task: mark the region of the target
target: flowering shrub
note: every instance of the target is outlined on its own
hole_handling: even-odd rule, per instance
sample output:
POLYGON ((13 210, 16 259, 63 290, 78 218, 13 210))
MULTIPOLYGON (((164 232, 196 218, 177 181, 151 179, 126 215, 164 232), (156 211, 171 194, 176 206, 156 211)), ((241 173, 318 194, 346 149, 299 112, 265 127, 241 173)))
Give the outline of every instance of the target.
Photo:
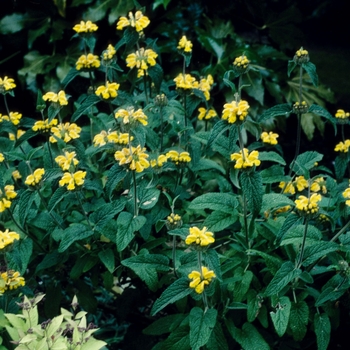
POLYGON ((4 313, 0 313, 1 324, 19 349, 49 346, 94 349, 106 346, 125 348, 128 341, 144 341, 144 347, 156 349, 262 349, 312 346, 326 350, 330 342, 332 328, 337 328, 342 311, 338 304, 347 301, 350 284, 349 254, 350 242, 349 142, 341 131, 334 153, 334 169, 322 163, 323 155, 316 150, 303 151, 300 145, 302 120, 310 114, 343 131, 348 127, 348 112, 339 109, 332 115, 321 106, 306 99, 305 84, 317 86, 318 80, 311 53, 301 47, 286 65, 287 74, 297 86, 293 100, 267 108, 258 107, 259 98, 245 82, 254 80, 261 66, 242 47, 225 72, 212 65, 205 68, 191 66, 197 43, 180 34, 169 43, 176 58, 171 71, 161 68, 166 50, 148 32, 152 21, 141 9, 129 8, 116 19, 109 39, 99 35, 100 24, 90 20, 71 25, 70 29, 83 54, 76 52, 69 70, 55 89, 37 90, 37 114, 11 111, 16 99, 17 80, 8 76, 0 76, 0 91, 4 101, 0 116, 0 291, 4 313), (277 142, 278 134, 271 131, 274 117, 297 119, 298 127, 292 136, 296 140, 295 155, 290 164, 286 164, 282 142, 277 142), (58 308, 59 303, 68 304, 75 294, 85 312, 77 313, 58 308), (46 293, 44 311, 52 320, 39 324, 37 303, 42 299, 38 292, 46 293), (135 318, 142 320, 142 331, 134 335, 135 318), (25 294, 21 315, 17 315, 20 292, 25 294), (88 324, 86 317, 98 321, 99 330, 88 324))

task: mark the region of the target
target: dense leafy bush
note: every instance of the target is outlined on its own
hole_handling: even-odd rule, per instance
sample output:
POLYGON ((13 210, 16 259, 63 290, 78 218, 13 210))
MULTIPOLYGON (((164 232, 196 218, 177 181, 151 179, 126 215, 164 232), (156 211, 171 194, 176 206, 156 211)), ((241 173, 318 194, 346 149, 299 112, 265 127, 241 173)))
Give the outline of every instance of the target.
MULTIPOLYGON (((170 2, 156 0, 149 12, 132 2, 74 0, 67 8, 65 1, 55 1, 54 11, 28 33, 29 50, 15 80, 9 74, 1 76, 0 91, 4 98, 0 120, 0 198, 1 306, 0 323, 5 346, 10 347, 9 336, 15 341, 19 348, 58 348, 86 349, 113 348, 134 349, 140 346, 151 349, 223 349, 328 348, 332 328, 335 332, 345 312, 338 305, 347 305, 350 282, 348 259, 350 198, 348 156, 350 141, 344 138, 350 114, 340 109, 333 117, 324 107, 331 96, 318 83, 316 68, 305 49, 300 47, 290 59, 267 43, 247 44, 234 30, 230 22, 204 16, 203 8, 195 2, 188 10, 170 7, 165 17, 153 21, 170 2), (316 150, 300 150, 301 137, 312 138, 315 124, 321 131, 325 124, 340 134, 341 142, 335 146, 334 168, 322 163, 323 155, 316 150), (290 133, 296 146, 288 165, 278 133, 271 131, 288 117, 296 120, 297 128, 290 133), (21 82, 35 96, 36 104, 20 105, 17 94, 21 82), (67 311, 74 295, 84 312, 67 311), (76 8, 83 17, 71 23, 68 9, 76 8), (41 52, 35 49, 38 42, 49 42, 41 52), (45 292, 43 308, 37 306, 42 297, 45 292), (48 339, 57 339, 56 345, 48 344, 48 339)), ((24 30, 29 14, 15 13, 2 18, 2 33, 10 36, 24 30)))

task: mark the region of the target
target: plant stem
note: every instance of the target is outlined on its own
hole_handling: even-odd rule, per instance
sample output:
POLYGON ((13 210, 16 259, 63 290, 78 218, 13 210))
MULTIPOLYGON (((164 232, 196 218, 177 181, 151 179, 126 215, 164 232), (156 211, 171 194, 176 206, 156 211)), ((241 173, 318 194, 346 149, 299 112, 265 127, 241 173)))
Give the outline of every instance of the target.
POLYGON ((82 212, 88 224, 90 230, 93 231, 93 229, 90 222, 86 212, 85 211, 83 207, 83 204, 81 200, 78 192, 75 192, 76 196, 77 200, 78 199, 80 206, 82 210, 82 212))
POLYGON ((176 270, 176 237, 174 234, 173 238, 172 253, 172 258, 174 274, 177 279, 178 277, 176 270))
POLYGON ((147 79, 146 75, 143 76, 144 88, 146 101, 146 105, 150 104, 149 103, 148 93, 147 90, 147 79))
POLYGON ((164 123, 163 118, 163 110, 162 106, 158 107, 160 108, 159 111, 161 124, 160 131, 160 153, 162 152, 163 144, 163 138, 164 128, 163 121, 164 123))
POLYGON ((245 236, 246 240, 247 248, 250 249, 249 234, 248 228, 247 215, 247 207, 246 198, 244 194, 242 195, 243 207, 243 212, 244 226, 245 236))
POLYGON ((133 170, 132 169, 133 185, 134 201, 134 217, 137 217, 138 215, 138 209, 137 192, 136 175, 135 171, 133 170))
POLYGON ((303 257, 305 248, 306 239, 308 227, 309 219, 307 216, 305 220, 305 225, 304 230, 302 243, 300 253, 299 258, 296 264, 296 268, 298 268, 298 270, 301 266, 303 261, 303 257))

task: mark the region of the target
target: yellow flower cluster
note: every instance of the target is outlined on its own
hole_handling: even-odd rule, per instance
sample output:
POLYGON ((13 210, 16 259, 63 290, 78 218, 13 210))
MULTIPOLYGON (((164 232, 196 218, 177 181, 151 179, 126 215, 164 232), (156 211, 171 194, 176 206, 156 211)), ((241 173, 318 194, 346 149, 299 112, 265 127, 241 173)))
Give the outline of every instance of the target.
POLYGON ((248 113, 249 106, 247 101, 243 100, 242 100, 237 103, 236 101, 233 101, 224 105, 224 111, 223 109, 222 119, 227 121, 231 124, 235 123, 238 119, 240 121, 244 121, 248 113))
POLYGON ((197 81, 194 77, 189 74, 186 74, 180 73, 177 77, 172 80, 176 83, 176 88, 179 89, 188 90, 197 89, 203 92, 204 95, 206 100, 210 100, 210 90, 214 82, 212 77, 213 76, 209 75, 205 78, 203 78, 199 81, 197 81))
POLYGON ((18 139, 23 135, 25 134, 25 131, 20 129, 18 129, 16 135, 11 133, 9 133, 9 139, 12 141, 14 141, 18 139))
POLYGON ((262 133, 260 137, 264 143, 273 145, 277 145, 278 143, 277 138, 280 136, 276 133, 274 133, 270 131, 269 133, 265 132, 262 133))
POLYGON ((4 193, 0 188, 0 213, 5 211, 6 209, 11 207, 11 203, 10 199, 16 198, 17 194, 14 190, 14 186, 12 185, 6 185, 4 188, 4 193))
POLYGON ((118 133, 115 131, 112 132, 108 131, 108 132, 103 130, 103 131, 99 132, 101 133, 94 136, 93 142, 95 147, 99 146, 103 146, 107 144, 108 143, 113 143, 118 144, 125 145, 129 143, 129 136, 131 142, 134 138, 127 133, 118 133))
POLYGON ((25 184, 29 186, 35 186, 40 183, 44 174, 45 174, 45 170, 43 168, 39 168, 35 170, 33 174, 27 176, 26 181, 25 179, 25 184))
POLYGON ((239 71, 245 71, 247 68, 250 62, 246 56, 244 55, 243 55, 236 58, 235 59, 233 63, 234 68, 235 68, 239 71))
POLYGON ((282 181, 279 185, 279 189, 280 188, 285 190, 282 192, 287 193, 294 194, 296 193, 295 189, 296 189, 300 192, 307 188, 308 188, 309 185, 307 180, 303 177, 305 176, 297 176, 293 182, 289 182, 286 186, 286 183, 282 181))
POLYGON ((183 164, 191 162, 191 158, 189 153, 187 152, 182 152, 180 153, 174 150, 170 150, 172 151, 167 152, 166 157, 171 161, 177 165, 183 165, 183 164))
POLYGON ((166 163, 168 158, 167 155, 159 155, 157 159, 152 159, 150 162, 150 164, 152 168, 157 167, 161 167, 166 163))
POLYGON ((14 89, 16 86, 15 82, 14 84, 14 79, 10 78, 9 79, 6 75, 4 78, 0 78, 0 93, 5 93, 3 92, 8 91, 14 89))
POLYGON ((207 78, 203 78, 198 82, 199 81, 194 81, 193 86, 193 88, 198 89, 203 92, 204 95, 206 100, 208 101, 210 98, 210 90, 213 84, 214 84, 213 77, 210 75, 208 75, 207 78))
POLYGON ((58 124, 58 120, 56 119, 54 119, 49 123, 48 119, 45 120, 37 121, 32 128, 33 131, 48 132, 50 131, 50 129, 58 124))
POLYGON ((300 48, 302 49, 297 50, 296 52, 296 56, 297 56, 299 57, 308 55, 308 51, 304 49, 300 48))
POLYGON ((135 15, 131 12, 129 12, 128 17, 130 18, 124 17, 120 17, 119 21, 117 23, 117 30, 121 30, 125 27, 130 26, 136 29, 137 32, 142 32, 144 28, 145 28, 149 25, 150 21, 147 17, 143 15, 141 11, 136 11, 135 15))
POLYGON ((77 185, 78 186, 82 186, 84 184, 84 180, 86 176, 86 172, 80 170, 74 173, 65 172, 60 181, 59 180, 59 185, 62 186, 66 185, 67 189, 67 190, 71 191, 75 189, 77 185))
POLYGON ((305 196, 300 196, 295 200, 296 208, 302 212, 308 214, 313 214, 317 213, 319 209, 318 204, 318 203, 322 198, 320 194, 319 194, 313 193, 315 194, 312 194, 310 198, 309 198, 305 196))
POLYGON ((214 272, 206 267, 202 266, 201 268, 201 272, 197 271, 192 271, 188 276, 188 278, 193 280, 189 283, 189 287, 194 289, 197 294, 202 294, 204 291, 205 286, 209 285, 213 278, 217 277, 216 276, 214 272))
POLYGON ((147 120, 147 116, 143 113, 142 109, 139 109, 135 111, 133 110, 135 109, 131 108, 127 110, 123 109, 118 110, 115 114, 115 118, 117 119, 119 118, 123 118, 123 124, 131 124, 140 123, 144 126, 148 124, 147 120))
POLYGON ((249 167, 258 166, 262 163, 261 162, 258 158, 259 156, 259 152, 255 150, 250 153, 249 153, 248 149, 244 148, 243 151, 243 155, 241 150, 239 153, 235 153, 231 154, 231 159, 232 161, 236 161, 234 168, 239 169, 244 169, 249 167))
POLYGON ((166 222, 166 226, 168 230, 173 230, 182 226, 182 220, 181 216, 177 214, 172 213, 167 217, 166 222))
POLYGON ((13 270, 9 270, 4 272, 0 274, 0 294, 2 294, 7 290, 12 290, 25 285, 25 281, 23 277, 21 277, 19 272, 13 270))
POLYGON ((4 115, 0 114, 0 122, 6 121, 5 120, 10 122, 14 125, 18 125, 22 116, 23 115, 17 112, 10 112, 9 115, 4 115))
POLYGON ((1 231, 0 229, 0 249, 4 249, 7 246, 11 244, 16 240, 19 240, 20 238, 19 234, 13 231, 9 231, 9 229, 4 230, 6 231, 1 231))
POLYGON ((338 143, 335 148, 334 150, 337 152, 341 152, 346 153, 349 151, 350 143, 350 139, 348 139, 343 142, 338 143))
POLYGON ((350 113, 348 112, 343 111, 345 110, 339 109, 338 109, 335 115, 336 118, 341 119, 346 119, 350 117, 350 113))
POLYGON ((295 63, 300 64, 307 63, 309 60, 309 55, 308 51, 302 48, 302 47, 298 50, 297 50, 293 58, 293 59, 295 63))
POLYGON ((186 36, 182 36, 182 37, 179 42, 177 48, 180 50, 185 51, 183 52, 188 53, 192 52, 192 47, 193 45, 191 41, 186 38, 186 36))
POLYGON ((42 97, 44 101, 48 101, 53 102, 60 105, 61 106, 68 105, 68 101, 65 92, 62 90, 57 93, 57 94, 53 92, 49 92, 44 95, 42 97))
POLYGON ((175 79, 174 77, 174 81, 176 85, 176 88, 184 89, 185 90, 189 90, 194 88, 194 85, 193 85, 196 80, 196 79, 189 74, 184 74, 180 73, 175 79))
POLYGON ((116 53, 116 51, 114 47, 113 47, 110 43, 105 51, 103 51, 102 56, 103 60, 108 61, 106 60, 111 60, 114 56, 116 53))
POLYGON ((81 55, 76 63, 76 68, 77 70, 86 69, 99 68, 100 66, 100 61, 97 55, 92 55, 94 54, 90 53, 87 55, 81 55))
POLYGON ((106 85, 99 86, 96 90, 95 93, 97 96, 102 96, 103 99, 115 98, 118 94, 117 92, 119 88, 120 85, 116 83, 109 83, 107 80, 106 85))
POLYGON ((121 166, 125 165, 129 168, 127 169, 133 170, 137 172, 142 172, 145 168, 149 168, 150 164, 147 159, 150 156, 145 152, 146 148, 142 148, 142 150, 140 145, 136 146, 138 147, 134 147, 128 148, 124 148, 120 151, 116 151, 114 156, 121 166))
POLYGON ((140 48, 134 53, 129 54, 126 59, 127 65, 127 67, 131 68, 131 69, 135 67, 138 68, 138 72, 137 76, 138 78, 142 76, 147 75, 147 71, 150 66, 152 66, 156 65, 156 59, 158 55, 153 50, 149 49, 140 48))
POLYGON ((80 162, 75 158, 76 154, 73 150, 73 152, 69 152, 65 151, 64 154, 65 155, 60 155, 55 158, 55 160, 56 162, 63 171, 68 171, 72 163, 74 167, 80 162))
POLYGON ((199 113, 198 118, 200 120, 208 120, 213 118, 217 116, 217 114, 214 109, 206 109, 202 107, 201 106, 198 110, 199 113))
POLYGON ((97 31, 98 27, 97 25, 93 23, 89 20, 85 22, 83 21, 81 21, 80 24, 76 24, 72 29, 78 33, 86 33, 93 32, 97 31))
POLYGON ((80 137, 81 128, 74 123, 72 123, 66 122, 65 124, 61 123, 51 128, 51 131, 54 135, 50 136, 49 141, 52 143, 56 143, 57 139, 55 138, 62 139, 67 143, 73 139, 76 139, 80 137))
POLYGON ((197 227, 191 227, 189 230, 189 234, 186 238, 185 243, 188 245, 194 244, 203 247, 210 245, 210 244, 215 242, 215 240, 212 232, 207 231, 207 228, 205 227, 201 230, 197 227))
POLYGON ((315 179, 312 183, 309 189, 313 192, 318 192, 322 191, 323 194, 326 194, 327 192, 326 182, 325 181, 323 177, 322 177, 315 179))

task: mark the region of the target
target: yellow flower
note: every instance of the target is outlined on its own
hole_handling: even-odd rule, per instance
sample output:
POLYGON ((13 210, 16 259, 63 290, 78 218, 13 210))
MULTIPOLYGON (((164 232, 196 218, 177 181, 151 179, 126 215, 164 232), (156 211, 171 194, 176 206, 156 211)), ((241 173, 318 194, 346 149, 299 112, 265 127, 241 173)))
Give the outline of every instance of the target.
POLYGON ((150 21, 147 17, 143 15, 141 11, 136 11, 135 15, 131 12, 130 11, 128 15, 129 19, 125 17, 120 17, 119 21, 117 23, 117 30, 121 30, 125 27, 130 26, 135 28, 137 32, 140 32, 149 25, 150 21))
POLYGON ((13 240, 19 240, 20 238, 19 234, 13 231, 9 231, 9 229, 6 229, 6 231, 0 231, 0 249, 2 249, 11 244, 15 241, 13 240))
POLYGON ((137 53, 132 53, 128 55, 126 59, 127 65, 127 67, 131 68, 131 69, 135 67, 138 68, 138 73, 137 77, 139 77, 144 76, 145 72, 147 73, 149 66, 153 66, 156 65, 156 57, 158 56, 153 50, 149 49, 140 48, 140 49, 135 52, 137 53))
POLYGON ((56 163, 61 167, 61 169, 65 171, 69 169, 73 161, 73 166, 75 166, 80 162, 75 158, 76 154, 75 152, 69 152, 65 151, 64 154, 65 155, 60 155, 55 158, 56 163))
POLYGON ((189 230, 189 234, 186 238, 185 242, 187 245, 194 244, 192 243, 199 245, 203 247, 215 242, 215 240, 212 232, 207 231, 207 228, 205 227, 201 230, 197 227, 191 227, 189 230))
POLYGON ((198 110, 199 113, 198 118, 200 120, 204 120, 202 119, 208 120, 217 116, 217 114, 214 109, 208 109, 208 110, 202 107, 201 106, 198 110))
POLYGON ((163 166, 167 161, 168 157, 165 155, 159 155, 157 159, 154 159, 150 161, 151 167, 159 167, 159 168, 163 166))
POLYGON ((248 67, 249 61, 245 55, 243 55, 236 58, 235 59, 233 63, 233 65, 237 68, 246 69, 248 67))
POLYGON ((209 92, 213 83, 213 79, 211 75, 208 75, 207 79, 203 78, 199 81, 201 82, 195 81, 193 83, 193 88, 200 89, 198 90, 202 91, 207 101, 210 99, 210 92, 209 92))
POLYGON ((14 89, 16 86, 15 82, 14 84, 14 79, 10 78, 9 79, 6 75, 3 79, 1 77, 0 80, 0 93, 4 93, 6 91, 14 89))
POLYGON ((107 48, 102 54, 103 60, 108 61, 106 60, 111 60, 114 56, 116 53, 116 51, 114 47, 113 47, 110 43, 107 48))
POLYGON ((287 212, 292 208, 290 207, 292 206, 289 205, 281 207, 274 211, 274 215, 276 215, 287 212))
POLYGON ((22 178, 22 177, 18 170, 16 170, 12 172, 12 177, 15 179, 13 180, 17 180, 21 178, 22 178))
POLYGON ((85 21, 81 21, 80 24, 76 24, 72 29, 78 33, 84 33, 93 32, 97 31, 98 27, 98 26, 90 21, 84 22, 85 21))
POLYGON ((4 115, 0 114, 0 122, 7 121, 11 122, 14 125, 18 125, 20 120, 22 116, 23 115, 17 112, 10 112, 9 115, 4 115))
POLYGON ((12 185, 6 185, 4 188, 4 190, 5 194, 0 188, 0 213, 5 211, 6 209, 11 207, 11 203, 10 199, 16 198, 17 194, 14 190, 14 186, 12 185))
POLYGON ((34 186, 38 184, 41 180, 44 174, 45 174, 45 170, 43 168, 39 168, 35 170, 34 173, 26 177, 25 184, 29 186, 34 186))
POLYGON ((19 272, 13 270, 9 270, 0 274, 0 294, 3 294, 7 289, 12 290, 25 285, 25 281, 23 277, 21 277, 19 272))
POLYGON ((74 173, 65 172, 60 181, 59 180, 59 185, 62 186, 67 185, 67 190, 73 190, 77 187, 75 186, 81 186, 84 184, 84 180, 86 176, 86 172, 80 170, 74 173))
POLYGON ((99 86, 96 90, 95 93, 97 96, 101 96, 102 94, 102 98, 105 99, 113 98, 117 97, 118 93, 117 92, 119 88, 120 85, 116 83, 109 83, 107 80, 106 85, 99 86))
POLYGON ((338 143, 335 148, 334 150, 337 152, 340 152, 347 153, 349 149, 350 145, 350 141, 349 139, 342 142, 338 143))
POLYGON ((123 109, 118 110, 115 114, 115 118, 117 119, 119 118, 123 118, 123 122, 124 124, 128 124, 141 123, 142 125, 146 125, 148 124, 147 120, 147 116, 143 113, 142 109, 138 109, 135 112, 133 108, 127 110, 123 109))
POLYGON ((115 152, 114 158, 118 161, 119 161, 119 165, 126 165, 130 170, 134 170, 137 172, 142 172, 145 168, 149 168, 150 164, 147 159, 149 155, 145 153, 146 148, 141 148, 140 144, 136 147, 131 147, 131 151, 130 153, 130 148, 124 148, 120 151, 115 152))
POLYGON ((261 134, 261 138, 263 142, 269 144, 273 145, 277 145, 278 142, 277 139, 280 136, 277 133, 269 132, 270 133, 264 132, 261 134))
POLYGON ((347 202, 345 202, 347 206, 350 206, 350 187, 348 187, 342 194, 345 199, 349 199, 347 200, 345 201, 347 202))
POLYGON ((249 153, 248 149, 244 148, 243 151, 243 155, 241 150, 239 153, 235 153, 231 154, 231 160, 235 160, 236 162, 234 168, 239 169, 256 166, 259 166, 261 162, 258 158, 259 154, 259 152, 255 150, 256 151, 252 151, 249 155, 249 153))
POLYGON ((1 152, 0 154, 0 163, 4 161, 5 159, 3 154, 1 152))
POLYGON ((297 177, 296 177, 294 182, 297 189, 300 192, 307 188, 308 188, 309 185, 307 180, 303 177, 305 176, 299 176, 297 177))
POLYGON ((192 271, 188 276, 188 278, 193 280, 189 283, 189 287, 195 289, 196 294, 202 294, 204 290, 205 286, 209 285, 213 278, 217 277, 216 276, 214 272, 210 270, 209 271, 207 267, 202 266, 201 268, 201 272, 197 271, 192 271))
POLYGON ((192 52, 192 47, 193 45, 191 41, 186 38, 186 36, 182 36, 182 37, 179 42, 177 47, 179 50, 183 50, 183 51, 188 53, 192 52))
POLYGON ((168 230, 173 230, 182 226, 182 219, 180 215, 173 213, 171 213, 167 218, 165 223, 168 230))
POLYGON ((289 182, 286 186, 286 183, 282 181, 281 183, 280 181, 279 188, 284 189, 283 192, 284 193, 289 193, 293 195, 294 193, 295 195, 295 188, 293 184, 294 183, 289 182))
POLYGON ((44 101, 48 101, 56 103, 60 105, 60 106, 67 105, 68 105, 68 101, 65 92, 62 90, 57 94, 53 92, 49 92, 44 95, 42 97, 44 101))
MULTIPOLYGON (((178 88, 186 90, 193 89, 196 81, 196 79, 189 74, 184 74, 180 73, 177 77, 172 80, 176 83, 176 88, 178 88)), ((198 85, 198 82, 197 83, 198 85)))
POLYGON ((76 63, 76 69, 79 70, 84 69, 99 68, 100 66, 100 62, 97 55, 94 55, 90 53, 87 55, 81 55, 76 63))
POLYGON ((45 120, 43 122, 43 120, 35 122, 34 126, 32 128, 33 131, 48 132, 49 132, 52 127, 58 124, 58 120, 57 119, 53 119, 49 124, 48 119, 45 120))
MULTIPOLYGON (((108 143, 114 143, 118 144, 125 145, 129 143, 129 134, 127 133, 117 133, 116 131, 112 132, 108 131, 108 132, 103 130, 103 131, 99 132, 101 133, 94 136, 93 142, 95 147, 99 146, 103 146, 107 144, 108 143)), ((130 141, 134 140, 133 136, 130 136, 130 141)))
POLYGON ((172 151, 167 152, 166 156, 173 162, 177 165, 179 165, 191 162, 191 158, 189 153, 187 152, 182 152, 180 153, 174 150, 170 150, 172 151))
POLYGON ((318 192, 322 190, 322 193, 325 194, 327 193, 327 190, 324 178, 322 177, 315 179, 311 185, 310 190, 313 192, 318 192))
POLYGON ((244 120, 248 114, 248 110, 250 106, 248 105, 247 101, 243 100, 242 100, 237 103, 235 100, 230 103, 225 104, 224 107, 222 118, 223 120, 227 120, 230 124, 236 123, 237 119, 240 121, 244 121, 244 120))
POLYGON ((64 124, 60 123, 57 127, 53 127, 52 126, 51 131, 53 134, 53 136, 50 136, 49 141, 52 143, 56 143, 57 141, 55 137, 60 138, 58 139, 63 139, 66 143, 72 140, 72 139, 76 139, 80 137, 81 128, 76 125, 75 123, 71 123, 71 124, 68 122, 64 124))
POLYGON ((345 110, 339 109, 338 109, 335 115, 336 118, 341 119, 346 119, 350 117, 350 113, 348 112, 343 111, 345 110))
POLYGON ((23 135, 25 134, 25 131, 20 129, 18 129, 16 135, 11 133, 9 133, 9 139, 12 141, 14 141, 18 139, 23 135))
POLYGON ((322 198, 320 194, 314 194, 316 193, 312 194, 310 198, 303 196, 299 196, 297 200, 295 200, 296 208, 301 211, 307 214, 312 214, 317 213, 319 209, 318 207, 318 203, 322 198))

